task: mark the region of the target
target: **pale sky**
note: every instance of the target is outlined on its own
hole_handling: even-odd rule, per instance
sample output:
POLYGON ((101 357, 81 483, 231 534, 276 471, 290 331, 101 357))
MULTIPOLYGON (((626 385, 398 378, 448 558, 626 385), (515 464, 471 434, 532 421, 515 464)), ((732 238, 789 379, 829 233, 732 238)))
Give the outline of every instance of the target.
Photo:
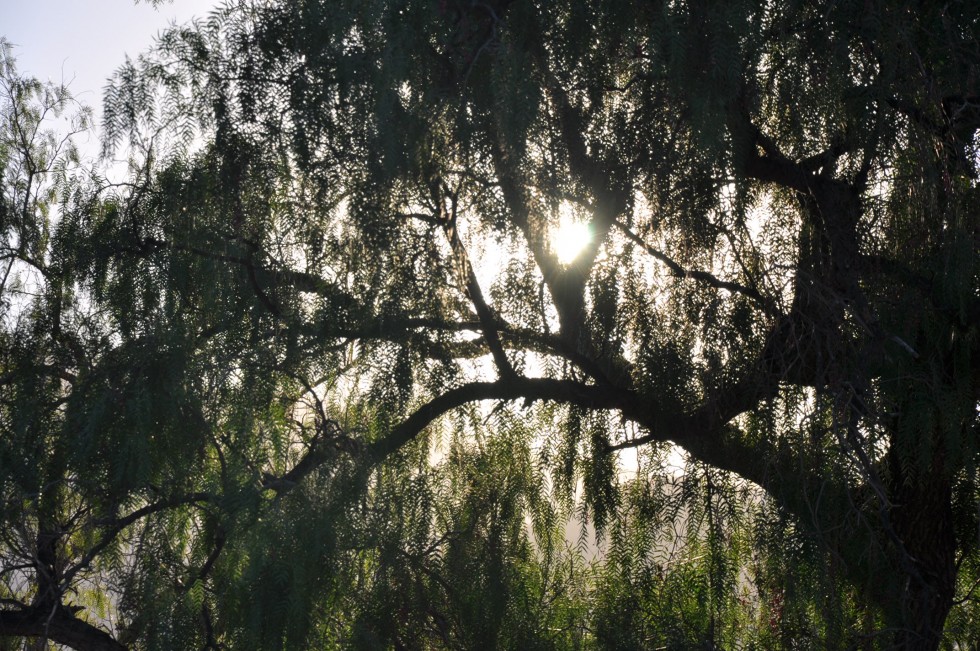
POLYGON ((20 73, 55 82, 70 81, 69 89, 77 100, 95 109, 97 125, 101 120, 102 91, 107 79, 128 55, 134 58, 151 46, 154 36, 174 22, 181 24, 196 16, 205 16, 217 3, 213 0, 176 0, 156 8, 145 2, 137 4, 132 0, 0 0, 0 34, 16 46, 13 51, 20 73))

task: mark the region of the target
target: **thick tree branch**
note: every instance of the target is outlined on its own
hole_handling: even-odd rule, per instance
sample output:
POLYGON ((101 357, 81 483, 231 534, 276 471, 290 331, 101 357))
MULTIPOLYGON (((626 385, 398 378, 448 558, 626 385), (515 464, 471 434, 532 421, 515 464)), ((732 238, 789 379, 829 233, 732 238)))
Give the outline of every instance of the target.
POLYGON ((126 651, 126 647, 103 630, 75 617, 72 609, 59 604, 53 608, 32 608, 20 610, 0 610, 0 636, 41 638, 82 651, 126 651))
MULTIPOLYGON (((518 172, 518 164, 500 132, 496 132, 493 153, 494 168, 513 222, 519 227, 547 286, 559 318, 562 337, 581 359, 589 359, 589 374, 605 384, 616 385, 616 379, 625 379, 627 375, 621 371, 628 366, 624 360, 600 360, 588 333, 583 331, 585 327, 585 300, 584 289, 598 245, 606 231, 602 230, 594 239, 595 251, 580 254, 581 259, 564 269, 546 242, 546 232, 540 216, 533 217, 529 193, 518 172)), ((610 219, 617 214, 613 205, 604 200, 599 202, 593 215, 601 214, 610 219)))
POLYGON ((514 400, 523 399, 527 404, 536 400, 547 400, 576 405, 590 409, 614 409, 622 411, 627 417, 635 418, 637 395, 627 390, 617 390, 595 385, 589 385, 569 380, 518 377, 494 382, 472 382, 449 390, 428 402, 391 430, 387 436, 367 446, 366 453, 371 463, 379 463, 411 441, 434 420, 452 410, 468 403, 484 400, 514 400))
POLYGON ((716 392, 692 413, 680 413, 667 409, 653 396, 641 395, 632 390, 544 378, 519 378, 511 381, 473 382, 449 390, 425 404, 383 438, 367 446, 365 452, 371 464, 379 463, 411 441, 435 419, 464 404, 482 400, 545 400, 580 406, 589 409, 618 410, 626 418, 643 426, 650 433, 635 440, 609 447, 609 451, 647 444, 656 441, 677 443, 697 458, 718 468, 731 471, 767 489, 772 489, 769 479, 779 474, 781 491, 794 482, 799 484, 797 494, 806 496, 810 484, 823 481, 810 469, 800 469, 798 458, 789 451, 777 448, 776 442, 748 440, 730 423, 735 417, 775 394, 778 384, 772 376, 760 373, 724 387, 716 392))
POLYGON ((519 169, 520 165, 517 155, 507 143, 500 129, 495 129, 493 134, 494 140, 492 151, 494 169, 513 223, 520 229, 550 292, 563 329, 570 332, 573 328, 573 322, 578 318, 577 303, 571 300, 562 285, 563 275, 561 266, 556 256, 547 244, 547 231, 539 215, 534 215, 529 194, 523 183, 519 169))

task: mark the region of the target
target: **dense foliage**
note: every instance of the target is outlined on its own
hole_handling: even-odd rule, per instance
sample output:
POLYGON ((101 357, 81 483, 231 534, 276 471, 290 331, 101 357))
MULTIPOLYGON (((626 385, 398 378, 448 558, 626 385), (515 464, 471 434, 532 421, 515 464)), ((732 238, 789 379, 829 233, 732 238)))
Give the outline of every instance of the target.
POLYGON ((534 0, 238 0, 193 25, 165 32, 152 52, 119 68, 105 92, 104 152, 130 157, 126 181, 114 183, 79 163, 70 139, 46 130, 46 117, 75 111, 66 91, 18 76, 7 45, 2 50, 0 257, 0 648, 154 649, 457 648, 965 648, 979 637, 980 449, 980 189, 976 186, 980 116, 980 12, 968 2, 736 0, 542 2, 534 0), (575 257, 559 258, 554 233, 568 220, 588 224, 590 236, 575 257))

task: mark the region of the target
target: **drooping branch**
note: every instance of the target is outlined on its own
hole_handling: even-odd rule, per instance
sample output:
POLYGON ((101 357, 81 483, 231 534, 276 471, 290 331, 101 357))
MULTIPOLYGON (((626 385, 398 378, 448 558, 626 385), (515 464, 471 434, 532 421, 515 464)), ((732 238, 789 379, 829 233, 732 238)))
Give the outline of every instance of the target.
POLYGON ((773 301, 762 295, 757 289, 731 281, 725 281, 706 271, 687 269, 659 250, 647 243, 630 229, 626 224, 617 220, 613 223, 627 238, 642 248, 649 254, 666 265, 673 275, 678 278, 686 278, 707 284, 712 287, 743 295, 755 301, 766 314, 773 317, 781 316, 781 312, 773 301))

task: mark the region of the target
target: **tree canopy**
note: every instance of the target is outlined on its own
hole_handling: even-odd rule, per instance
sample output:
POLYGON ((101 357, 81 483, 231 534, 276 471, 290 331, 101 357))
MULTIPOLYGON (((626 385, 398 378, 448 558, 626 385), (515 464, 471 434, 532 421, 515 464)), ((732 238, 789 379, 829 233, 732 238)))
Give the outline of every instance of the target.
POLYGON ((542 2, 538 0, 237 0, 195 23, 163 33, 152 51, 121 66, 104 91, 104 154, 129 157, 129 174, 118 183, 79 163, 70 134, 86 122, 64 89, 19 76, 8 45, 2 48, 0 273, 0 647, 100 649, 964 648, 980 636, 980 483, 980 190, 977 183, 980 116, 980 11, 969 2, 736 0, 542 2), (577 256, 559 257, 554 233, 569 221, 588 226, 577 256), (44 120, 74 111, 81 117, 60 132, 44 120))

